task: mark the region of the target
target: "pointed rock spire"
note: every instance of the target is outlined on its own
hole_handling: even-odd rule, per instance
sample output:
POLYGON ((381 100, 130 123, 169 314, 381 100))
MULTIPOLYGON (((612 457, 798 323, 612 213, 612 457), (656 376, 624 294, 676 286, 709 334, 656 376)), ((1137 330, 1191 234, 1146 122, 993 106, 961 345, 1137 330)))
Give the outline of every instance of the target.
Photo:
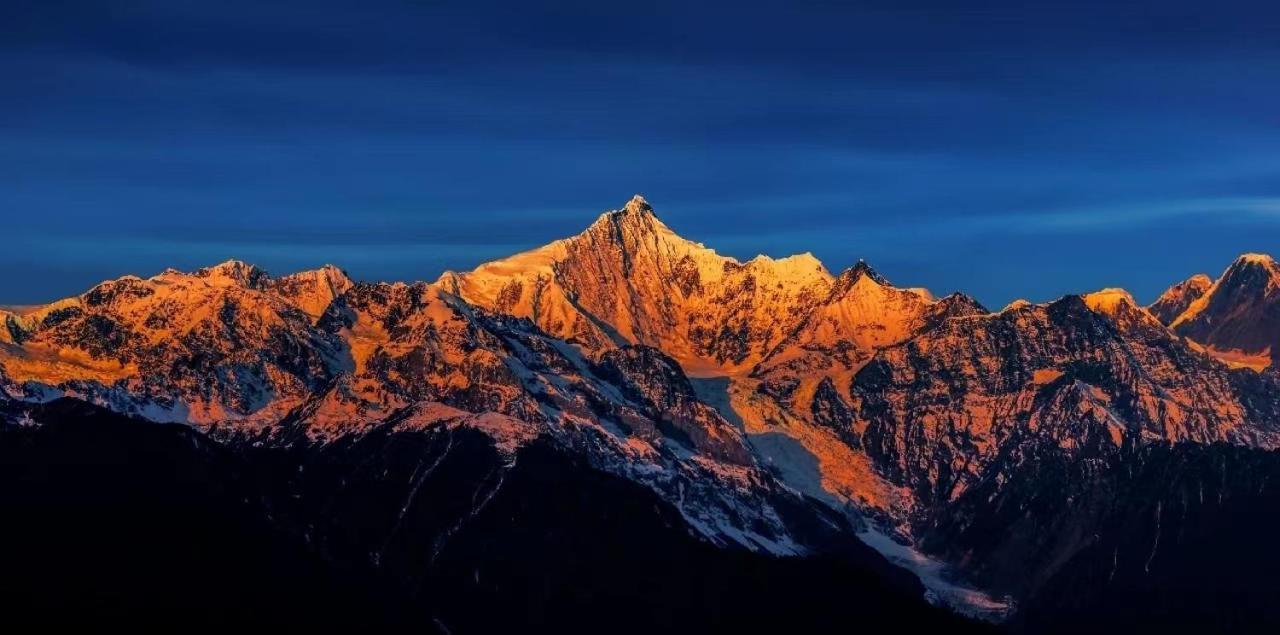
POLYGON ((1280 265, 1269 255, 1257 253, 1246 253, 1238 257, 1223 273, 1215 283, 1210 292, 1216 295, 1242 293, 1260 293, 1280 285, 1280 265))
POLYGON ((850 269, 850 276, 855 280, 859 277, 865 276, 882 285, 889 285, 887 279, 882 276, 877 272, 867 263, 863 259, 859 259, 857 263, 850 269))
POLYGON ((636 194, 628 201, 624 207, 624 211, 634 214, 652 213, 653 209, 642 195, 636 194))
POLYGON ((962 292, 954 292, 938 300, 937 305, 941 311, 943 311, 950 315, 976 315, 989 313, 988 309, 974 298, 962 292))
POLYGON ((863 278, 867 279, 881 286, 892 286, 889 281, 879 274, 868 264, 860 258, 855 265, 842 272, 838 277, 832 291, 833 296, 843 295, 863 278))
POLYGON ((608 211, 601 214, 595 222, 584 231, 584 235, 596 231, 607 231, 620 238, 627 233, 651 233, 655 232, 672 233, 654 214, 652 206, 647 202, 643 196, 636 194, 620 209, 608 211))
POLYGON ((1246 253, 1238 257, 1223 273, 1215 283, 1212 293, 1220 293, 1227 291, 1234 292, 1243 289, 1260 289, 1270 286, 1280 286, 1280 265, 1269 255, 1257 253, 1246 253))

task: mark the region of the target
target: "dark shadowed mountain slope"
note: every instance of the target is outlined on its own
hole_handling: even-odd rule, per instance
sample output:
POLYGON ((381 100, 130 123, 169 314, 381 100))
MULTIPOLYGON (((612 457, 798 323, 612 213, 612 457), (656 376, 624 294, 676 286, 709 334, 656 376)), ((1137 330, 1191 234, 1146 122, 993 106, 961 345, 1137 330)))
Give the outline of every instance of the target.
POLYGON ((924 544, 944 551, 983 583, 1019 593, 1020 608, 1010 627, 1024 633, 1135 632, 1188 633, 1266 633, 1280 627, 1280 610, 1273 601, 1278 588, 1274 573, 1280 558, 1269 530, 1280 518, 1280 453, 1220 444, 1184 444, 1149 444, 1089 452, 1083 459, 1070 460, 1051 448, 1028 449, 1018 466, 975 487, 937 513, 923 534, 924 544))
POLYGON ((1205 346, 1225 360, 1240 365, 1259 368, 1269 365, 1273 350, 1280 353, 1280 266, 1269 256, 1258 254, 1245 254, 1239 258, 1196 300, 1170 323, 1172 330, 1205 346))
POLYGON ((983 628, 925 604, 918 581, 856 543, 822 559, 780 558, 710 544, 670 505, 644 487, 596 470, 546 439, 507 454, 479 429, 441 427, 406 433, 377 432, 321 447, 286 449, 224 447, 187 428, 142 423, 65 399, 42 406, 6 406, 28 425, 0 428, 0 492, 6 512, 23 523, 4 522, 0 556, 6 564, 4 604, 6 620, 148 626, 172 623, 236 626, 273 624, 327 629, 351 624, 366 631, 439 629, 458 634, 526 628, 567 632, 700 632, 763 628, 834 632, 878 625, 983 633, 983 628))
POLYGON ((290 533, 272 523, 252 470, 240 456, 188 427, 135 421, 68 399, 24 410, 29 428, 0 423, 0 555, 0 611, 9 627, 170 629, 180 626, 197 630, 233 627, 407 629, 430 632, 431 620, 407 602, 407 595, 364 570, 339 571, 290 533))

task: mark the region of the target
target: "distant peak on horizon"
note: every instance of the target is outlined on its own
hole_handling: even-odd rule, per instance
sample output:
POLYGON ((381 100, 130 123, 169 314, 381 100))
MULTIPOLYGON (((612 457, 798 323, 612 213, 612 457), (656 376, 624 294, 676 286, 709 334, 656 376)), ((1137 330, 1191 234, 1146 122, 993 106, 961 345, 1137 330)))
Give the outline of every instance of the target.
POLYGON ((187 272, 170 267, 151 277, 175 276, 232 279, 247 284, 260 280, 264 281, 307 278, 350 279, 344 268, 331 263, 325 263, 316 268, 304 269, 277 276, 255 264, 234 257, 215 264, 203 267, 187 272))
POLYGON ((1213 280, 1214 285, 1220 285, 1230 278, 1260 269, 1271 275, 1280 274, 1280 266, 1271 255, 1258 252, 1247 252, 1239 255, 1229 264, 1217 278, 1213 280))
POLYGON ((1213 288, 1230 285, 1246 284, 1248 280, 1259 279, 1266 279, 1276 286, 1280 286, 1280 265, 1269 254, 1250 252, 1241 255, 1234 260, 1213 284, 1213 288))
POLYGON ((234 280, 248 285, 257 279, 269 277, 266 271, 255 265, 233 258, 209 267, 205 267, 197 270, 190 275, 205 278, 225 278, 234 280))
POLYGON ((1108 315, 1114 315, 1124 306, 1137 308, 1139 305, 1130 292, 1125 289, 1117 287, 1108 287, 1092 292, 1080 294, 1086 305, 1093 311, 1108 315))
POLYGON ((1000 313, 1017 310, 1025 307, 1034 306, 1034 304, 1025 298, 1018 298, 1011 301, 1002 308, 999 312, 1000 313))
MULTIPOLYGON (((734 266, 771 270, 771 275, 807 277, 834 278, 822 261, 809 250, 778 257, 762 253, 746 259, 719 253, 714 247, 685 237, 663 222, 643 195, 637 193, 622 208, 604 212, 593 223, 580 233, 516 255, 482 264, 476 269, 482 269, 496 264, 530 259, 523 256, 530 254, 543 254, 581 240, 605 240, 618 243, 624 250, 654 250, 690 256, 716 268, 730 264, 734 266)), ((887 284, 882 277, 875 275, 877 281, 887 284)), ((455 273, 446 271, 446 276, 455 273)))
POLYGON ((613 217, 621 217, 625 216, 634 217, 650 217, 657 221, 657 217, 651 204, 641 194, 635 194, 632 198, 627 201, 622 207, 614 209, 608 209, 601 213, 598 220, 602 220, 613 217))
POLYGON ((865 277, 883 286, 893 286, 885 277, 880 274, 868 263, 863 259, 859 258, 857 262, 852 266, 845 270, 842 276, 847 276, 851 281, 855 281, 860 278, 865 277))
POLYGON ((1269 254, 1254 252, 1247 252, 1242 254, 1237 258, 1237 262, 1263 263, 1272 264, 1276 261, 1269 254))
POLYGON ((620 208, 606 210, 599 215, 596 220, 579 233, 563 240, 567 240, 578 237, 601 228, 609 228, 615 232, 624 227, 629 228, 633 231, 646 232, 657 232, 683 239, 668 227, 655 213, 652 207, 643 196, 636 194, 620 208))
MULTIPOLYGON (((621 248, 628 258, 635 253, 660 254, 665 258, 689 256, 699 263, 698 267, 709 271, 729 264, 785 277, 827 277, 833 282, 853 284, 863 277, 879 285, 895 286, 861 257, 845 268, 828 270, 823 262, 809 250, 780 257, 759 253, 747 259, 718 253, 711 245, 685 238, 660 220, 652 205, 642 193, 635 193, 618 208, 606 211, 579 232, 537 247, 460 270, 446 269, 435 279, 435 284, 448 283, 456 287, 460 278, 477 273, 506 275, 521 270, 546 274, 552 265, 566 257, 566 250, 575 245, 588 249, 621 248)), ((246 260, 230 258, 215 264, 185 271, 168 268, 149 277, 190 276, 250 286, 265 284, 278 280, 306 278, 342 286, 353 282, 344 268, 329 263, 313 268, 277 275, 246 260)), ((1270 254, 1251 251, 1238 254, 1218 277, 1197 274, 1168 288, 1149 308, 1162 304, 1176 305, 1179 313, 1191 302, 1182 296, 1190 295, 1192 299, 1225 279, 1248 273, 1252 268, 1266 269, 1280 287, 1280 265, 1270 254)), ((1103 289, 1092 294, 1117 296, 1116 289, 1103 289)), ((107 282, 127 278, 130 274, 102 281, 107 282)), ((1162 316, 1162 320, 1173 320, 1177 315, 1162 316)), ((22 306, 43 306, 29 301, 22 306)), ((413 278, 430 283, 431 278, 413 278)))

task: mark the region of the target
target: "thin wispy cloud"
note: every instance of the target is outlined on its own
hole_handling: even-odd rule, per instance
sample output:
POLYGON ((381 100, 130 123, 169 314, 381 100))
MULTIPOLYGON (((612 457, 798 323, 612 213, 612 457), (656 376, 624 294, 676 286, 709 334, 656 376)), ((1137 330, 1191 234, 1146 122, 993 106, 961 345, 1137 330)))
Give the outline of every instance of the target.
POLYGON ((893 7, 663 6, 658 12, 595 5, 561 13, 534 5, 496 9, 472 3, 403 3, 390 0, 356 8, 346 3, 138 3, 68 7, 29 2, 14 9, 0 44, 0 72, 22 80, 0 86, 0 203, 6 214, 6 267, 39 261, 88 235, 102 241, 38 283, 24 276, 0 278, 0 300, 19 302, 72 293, 123 270, 161 270, 175 251, 217 260, 234 255, 276 270, 289 269, 317 250, 362 278, 429 279, 445 268, 466 269, 502 248, 528 247, 579 231, 599 212, 643 192, 673 229, 736 256, 812 251, 836 269, 865 256, 910 283, 941 289, 966 288, 990 303, 1067 288, 1126 284, 1143 293, 1244 250, 1275 251, 1280 235, 1266 202, 1280 197, 1279 135, 1272 116, 1280 104, 1280 48, 1261 15, 1246 22, 1167 7, 1165 28, 1152 30, 1142 10, 1111 4, 1075 3, 1070 9, 997 3, 980 11, 952 6, 893 7), (1165 248, 1134 265, 1079 263, 1071 250, 1080 240, 1119 245, 1136 254, 1157 239, 1165 248), (1130 281, 1107 278, 1120 269, 1137 272, 1130 281), (1028 272, 1025 281, 997 273, 1010 269, 1028 272))

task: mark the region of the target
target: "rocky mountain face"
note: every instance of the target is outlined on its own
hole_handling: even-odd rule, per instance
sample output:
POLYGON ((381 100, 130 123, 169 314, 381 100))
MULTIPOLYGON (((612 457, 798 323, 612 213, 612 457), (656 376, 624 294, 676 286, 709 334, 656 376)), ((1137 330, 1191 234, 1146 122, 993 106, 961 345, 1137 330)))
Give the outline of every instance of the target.
POLYGON ((1020 460, 999 477, 976 484, 939 512, 918 533, 922 545, 956 563, 986 588, 1015 591, 1022 600, 1008 627, 1015 632, 1040 633, 1116 632, 1261 633, 1280 627, 1280 616, 1270 599, 1276 587, 1269 571, 1280 555, 1263 528, 1277 517, 1277 492, 1272 484, 1280 467, 1280 453, 1226 444, 1125 444, 1119 448, 1098 444, 1067 457, 1050 443, 1032 441, 1020 449, 1020 460))
POLYGON ((761 390, 781 399, 798 413, 845 408, 849 399, 848 386, 852 376, 866 364, 878 350, 901 342, 947 318, 987 313, 985 309, 969 297, 957 294, 936 301, 925 289, 897 289, 865 263, 860 262, 839 276, 828 294, 751 372, 751 377, 761 380, 761 390))
POLYGON ((1279 351, 1280 333, 1280 267, 1269 255, 1247 254, 1238 259, 1208 288, 1169 323, 1172 330, 1205 346, 1212 353, 1231 364, 1255 368, 1264 368, 1270 364, 1273 349, 1279 351))
POLYGON ((626 344, 643 344, 662 350, 679 361, 687 372, 704 375, 749 369, 782 340, 817 302, 828 295, 834 279, 810 253, 776 260, 762 256, 743 263, 676 235, 656 217, 645 199, 636 196, 621 210, 604 213, 583 233, 507 259, 486 264, 467 274, 446 273, 438 283, 468 302, 493 311, 532 319, 539 327, 591 353, 626 344))
MULTIPOLYGON (((1015 303, 995 313, 959 292, 939 299, 923 289, 897 288, 863 261, 834 277, 811 254, 741 262, 676 235, 640 196, 601 216, 581 234, 427 284, 355 283, 333 267, 277 278, 236 260, 199 271, 108 281, 75 298, 0 313, 0 389, 11 403, 7 421, 19 427, 42 417, 34 405, 69 396, 152 421, 185 422, 234 452, 269 455, 271 517, 332 560, 386 575, 421 600, 442 562, 438 546, 466 533, 476 542, 451 566, 463 577, 469 561, 494 548, 481 536, 502 531, 490 513, 539 515, 515 494, 539 478, 518 467, 532 462, 566 478, 590 470, 626 486, 630 500, 659 501, 658 523, 682 528, 699 543, 734 552, 855 559, 892 578, 897 570, 866 554, 864 541, 920 577, 931 600, 993 619, 1013 614, 1015 627, 1044 626, 1074 606, 1101 606, 1132 594, 1178 598, 1133 566, 1135 548, 1154 535, 1132 513, 1163 517, 1189 487, 1164 487, 1162 479, 1206 485, 1212 466, 1240 461, 1240 476, 1213 485, 1226 501, 1249 501, 1280 441, 1280 376, 1268 369, 1278 271, 1269 257, 1243 256, 1215 282, 1201 275, 1176 285, 1146 309, 1120 288, 1064 297, 1046 304, 1015 303), (1068 594, 1063 585, 1095 575, 1111 547, 1125 587, 1068 594), (375 510, 333 484, 340 481, 388 504, 375 510), (340 518, 383 517, 372 534, 340 518), (457 464, 453 443, 477 466, 457 464), (324 510, 351 507, 330 524, 324 510), (442 505, 452 511, 437 519, 425 511, 442 505)), ((1178 559, 1192 558, 1190 546, 1155 532, 1178 559)), ((1200 533, 1240 531, 1240 522, 1195 525, 1200 533)), ((520 589, 510 568, 495 589, 520 589)), ((1210 516, 1216 507, 1196 502, 1195 513, 1210 516)), ((1198 614, 1212 628, 1220 612, 1198 614)))
POLYGON ((1202 297, 1213 284, 1213 280, 1204 274, 1197 274, 1188 279, 1170 287, 1154 302, 1147 306, 1147 310, 1163 324, 1168 325, 1189 308, 1191 304, 1202 297))
POLYGON ((779 553, 803 553, 807 549, 792 536, 781 508, 800 508, 801 497, 783 487, 755 461, 740 432, 713 409, 699 402, 678 364, 657 350, 623 345, 593 360, 524 319, 481 311, 434 285, 344 283, 345 291, 315 318, 295 303, 332 290, 329 275, 308 273, 275 280, 256 268, 233 261, 188 275, 169 271, 145 282, 132 277, 105 284, 47 311, 27 315, 18 342, 5 347, 0 363, 9 394, 38 401, 66 395, 156 420, 183 420, 225 441, 322 444, 381 428, 420 429, 434 426, 480 428, 511 448, 543 435, 585 454, 595 467, 640 481, 675 502, 710 541, 779 553), (173 298, 191 299, 196 306, 176 303, 173 298), (85 333, 113 338, 108 344, 85 333))
POLYGON ((38 398, 67 393, 157 420, 206 424, 241 419, 262 425, 279 419, 337 376, 342 370, 343 343, 314 324, 322 304, 327 308, 339 290, 346 291, 351 284, 344 274, 332 268, 274 279, 258 268, 235 260, 189 274, 170 270, 147 279, 130 276, 102 283, 82 295, 3 316, 9 340, 0 344, 0 362, 11 393, 38 398))
POLYGON ((995 479, 1029 446, 1050 445, 1066 456, 1123 447, 1126 443, 1221 442, 1269 448, 1280 445, 1274 407, 1279 388, 1273 377, 1232 370, 1192 348, 1126 299, 1109 313, 1093 310, 1087 297, 1069 296, 1044 306, 1032 305, 996 313, 950 320, 901 345, 881 350, 856 377, 852 387, 855 428, 851 432, 886 474, 914 489, 916 501, 929 503, 924 510, 951 502, 976 484, 995 479))

